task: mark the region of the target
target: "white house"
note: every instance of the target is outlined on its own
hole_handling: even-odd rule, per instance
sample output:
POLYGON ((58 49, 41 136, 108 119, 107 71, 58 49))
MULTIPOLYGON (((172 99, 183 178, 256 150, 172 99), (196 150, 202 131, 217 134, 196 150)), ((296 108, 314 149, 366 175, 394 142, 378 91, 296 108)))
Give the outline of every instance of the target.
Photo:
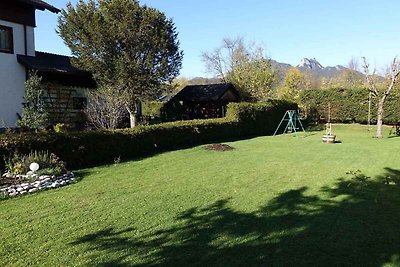
POLYGON ((27 76, 29 70, 35 70, 45 81, 56 82, 66 86, 74 87, 94 87, 94 83, 89 73, 77 69, 72 66, 69 57, 45 53, 35 51, 35 39, 34 31, 36 26, 35 17, 36 10, 47 11, 57 13, 61 11, 50 4, 40 0, 0 0, 0 128, 9 128, 16 127, 17 118, 22 115, 23 99, 25 92, 25 83, 27 76))

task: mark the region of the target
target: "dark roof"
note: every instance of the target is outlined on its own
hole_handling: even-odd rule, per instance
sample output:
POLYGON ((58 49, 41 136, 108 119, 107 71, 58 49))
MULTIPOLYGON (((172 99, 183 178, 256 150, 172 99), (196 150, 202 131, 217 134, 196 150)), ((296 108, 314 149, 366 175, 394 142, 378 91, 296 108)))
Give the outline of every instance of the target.
POLYGON ((172 98, 172 100, 177 101, 203 102, 213 101, 217 101, 221 99, 221 98, 228 90, 232 90, 232 92, 237 96, 239 95, 233 85, 228 83, 224 83, 222 84, 196 85, 190 85, 185 87, 172 98))
POLYGON ((55 81, 67 81, 67 85, 78 85, 87 86, 95 84, 93 80, 90 72, 84 71, 72 66, 71 62, 71 58, 67 56, 59 55, 36 51, 35 56, 17 55, 17 59, 19 63, 23 65, 29 69, 38 71, 41 75, 45 76, 50 77, 55 81))
POLYGON ((60 9, 58 9, 55 7, 41 0, 18 0, 16 1, 21 2, 32 6, 36 8, 36 9, 43 10, 43 11, 46 9, 54 13, 56 13, 60 12, 60 9))
POLYGON ((59 55, 36 51, 35 56, 16 55, 18 62, 28 68, 43 72, 61 73, 65 74, 76 75, 85 75, 88 73, 72 66, 71 62, 71 58, 67 56, 59 55))

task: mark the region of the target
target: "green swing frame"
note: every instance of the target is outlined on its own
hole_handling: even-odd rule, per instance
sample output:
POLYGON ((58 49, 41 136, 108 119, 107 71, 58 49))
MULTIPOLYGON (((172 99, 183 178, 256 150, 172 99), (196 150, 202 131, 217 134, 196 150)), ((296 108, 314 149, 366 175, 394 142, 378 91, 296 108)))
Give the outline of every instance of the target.
POLYGON ((283 133, 293 133, 298 139, 297 124, 298 124, 306 137, 306 133, 299 117, 296 110, 287 110, 275 131, 273 135, 274 136, 277 134, 282 124, 286 121, 287 121, 287 123, 283 133))

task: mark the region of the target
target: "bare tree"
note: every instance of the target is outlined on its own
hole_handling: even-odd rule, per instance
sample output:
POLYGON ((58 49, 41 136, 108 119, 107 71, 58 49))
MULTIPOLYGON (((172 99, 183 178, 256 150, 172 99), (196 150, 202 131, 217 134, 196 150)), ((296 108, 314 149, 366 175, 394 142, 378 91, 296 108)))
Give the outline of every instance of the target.
POLYGON ((347 66, 350 70, 355 71, 359 71, 359 62, 357 58, 353 56, 349 61, 347 66))
POLYGON ((383 138, 383 127, 384 109, 384 105, 387 98, 399 80, 400 70, 400 63, 395 56, 394 58, 389 72, 387 76, 388 82, 385 90, 379 90, 376 84, 376 72, 375 68, 371 75, 369 69, 369 64, 364 56, 363 59, 363 67, 366 78, 368 85, 370 94, 377 98, 378 102, 377 121, 377 127, 376 138, 383 138))
POLYGON ((211 73, 215 75, 224 82, 228 82, 227 74, 234 68, 234 66, 238 63, 234 56, 239 49, 243 49, 244 45, 243 38, 239 36, 233 39, 227 38, 222 39, 222 46, 217 48, 210 52, 203 52, 201 56, 202 60, 206 65, 207 70, 211 73))
POLYGON ((227 38, 223 39, 221 46, 210 52, 206 52, 202 54, 202 60, 206 65, 208 71, 214 74, 223 82, 229 82, 235 85, 241 95, 242 100, 249 101, 258 101, 263 100, 271 96, 272 92, 272 86, 276 79, 276 73, 273 69, 269 58, 266 57, 264 48, 259 45, 252 43, 249 44, 245 43, 242 37, 237 37, 233 39, 227 38))
POLYGON ((90 126, 96 129, 113 129, 117 128, 124 116, 126 112, 124 105, 124 99, 115 95, 112 90, 105 88, 97 90, 88 92, 88 101, 87 105, 85 109, 85 114, 90 122, 90 126))

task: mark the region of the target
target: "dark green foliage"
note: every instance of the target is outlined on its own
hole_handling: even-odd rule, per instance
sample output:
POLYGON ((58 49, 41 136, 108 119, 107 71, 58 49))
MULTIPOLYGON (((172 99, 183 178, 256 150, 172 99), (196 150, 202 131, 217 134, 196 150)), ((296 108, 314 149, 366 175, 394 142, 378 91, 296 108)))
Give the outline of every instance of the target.
POLYGON ((25 100, 23 109, 23 113, 21 119, 17 121, 17 126, 28 129, 36 130, 45 128, 47 126, 48 118, 48 114, 45 108, 45 101, 44 99, 45 91, 42 84, 42 78, 35 73, 30 73, 30 78, 25 82, 26 90, 24 100, 25 100))
POLYGON ((33 150, 47 150, 58 155, 67 162, 69 167, 79 167, 91 164, 97 164, 111 162, 116 158, 126 159, 151 153, 218 141, 260 135, 267 135, 273 133, 284 113, 288 109, 294 109, 297 105, 282 101, 269 101, 262 104, 238 103, 229 105, 227 117, 222 119, 197 120, 172 122, 147 126, 139 126, 132 129, 109 131, 95 131, 62 133, 12 134, 0 136, 0 155, 10 156, 16 153, 25 154, 33 150))
POLYGON ((268 101, 260 103, 251 104, 247 103, 230 103, 228 106, 227 115, 227 119, 235 120, 241 122, 240 128, 244 132, 243 135, 264 135, 273 133, 287 110, 297 110, 297 104, 289 102, 282 100, 268 100, 268 101))
POLYGON ((58 23, 58 32, 75 57, 73 63, 84 70, 91 71, 96 81, 101 85, 108 85, 114 89, 116 95, 121 96, 125 99, 125 107, 132 113, 139 98, 144 100, 153 98, 158 95, 163 83, 170 82, 179 74, 183 53, 179 48, 178 35, 173 20, 166 17, 164 13, 145 5, 140 5, 139 1, 133 0, 119 0, 107 1, 91 0, 89 1, 79 1, 74 7, 70 2, 61 13, 58 23))
POLYGON ((155 101, 150 101, 146 102, 143 102, 142 105, 142 112, 143 116, 160 117, 160 115, 161 111, 160 111, 164 104, 163 102, 155 101))
MULTIPOLYGON (((365 123, 367 122, 368 114, 368 89, 332 89, 320 90, 316 89, 314 90, 306 90, 301 93, 300 98, 300 103, 305 109, 308 118, 315 121, 326 120, 328 116, 328 105, 330 102, 331 108, 331 122, 347 122, 365 123)), ((398 124, 400 121, 400 94, 397 92, 393 92, 388 98, 385 107, 384 123, 389 124, 398 124)), ((372 97, 371 116, 371 123, 376 123, 377 105, 376 106, 377 99, 372 97)))

